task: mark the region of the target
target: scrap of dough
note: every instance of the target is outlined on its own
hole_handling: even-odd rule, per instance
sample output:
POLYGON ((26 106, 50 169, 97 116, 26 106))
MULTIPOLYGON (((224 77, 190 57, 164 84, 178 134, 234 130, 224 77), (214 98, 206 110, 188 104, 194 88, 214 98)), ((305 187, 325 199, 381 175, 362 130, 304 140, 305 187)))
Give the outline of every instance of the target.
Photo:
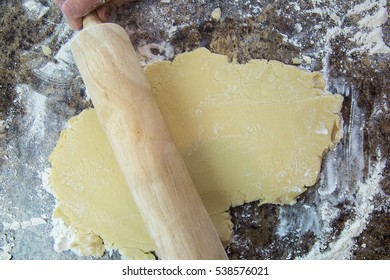
MULTIPOLYGON (((211 53, 202 47, 194 52, 178 55, 173 62, 161 62, 153 64, 146 69, 146 74, 150 82, 158 104, 168 124, 169 129, 188 167, 197 188, 222 240, 227 243, 231 237, 231 221, 227 211, 230 207, 257 200, 261 203, 294 203, 297 196, 318 180, 322 157, 327 150, 335 145, 341 138, 341 119, 339 115, 343 98, 339 95, 333 95, 324 91, 325 84, 320 74, 308 72, 276 61, 253 60, 244 65, 228 63, 227 57, 211 53)), ((51 183, 58 200, 58 205, 54 215, 63 219, 66 224, 70 224, 82 234, 92 234, 100 237, 106 246, 119 249, 123 255, 129 258, 152 258, 153 245, 117 165, 106 137, 98 122, 97 117, 92 108, 69 120, 70 127, 63 132, 51 157, 52 166, 51 183)), ((103 244, 95 241, 95 255, 101 254, 103 244)))

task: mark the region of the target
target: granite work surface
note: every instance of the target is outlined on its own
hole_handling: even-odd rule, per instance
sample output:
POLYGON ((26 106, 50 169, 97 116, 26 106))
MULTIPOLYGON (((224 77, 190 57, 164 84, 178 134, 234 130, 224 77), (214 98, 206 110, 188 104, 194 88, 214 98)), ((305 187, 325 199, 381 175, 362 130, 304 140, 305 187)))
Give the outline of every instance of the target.
MULTIPOLYGON (((234 235, 231 243, 226 249, 231 259, 390 259, 390 206, 389 155, 390 117, 388 97, 390 89, 390 23, 388 19, 388 4, 386 0, 358 0, 354 1, 318 0, 275 1, 265 0, 210 1, 180 0, 163 1, 139 0, 120 9, 115 21, 126 29, 139 55, 141 63, 145 65, 155 60, 170 60, 177 54, 200 47, 205 47, 216 53, 225 54, 231 59, 242 63, 257 58, 277 60, 309 70, 323 72, 329 91, 343 95, 343 139, 324 159, 319 182, 300 197, 296 204, 287 206, 250 203, 230 209, 234 225, 234 235), (211 14, 217 8, 221 8, 221 18, 212 18, 211 14)), ((0 253, 0 259, 81 259, 70 251, 56 252, 53 247, 51 216, 55 202, 54 197, 46 191, 49 165, 48 159, 67 120, 91 105, 80 76, 69 52, 69 42, 74 33, 66 25, 60 13, 49 0, 5 0, 0 2, 0 253)), ((119 252, 103 255, 103 258, 120 258, 119 252)))

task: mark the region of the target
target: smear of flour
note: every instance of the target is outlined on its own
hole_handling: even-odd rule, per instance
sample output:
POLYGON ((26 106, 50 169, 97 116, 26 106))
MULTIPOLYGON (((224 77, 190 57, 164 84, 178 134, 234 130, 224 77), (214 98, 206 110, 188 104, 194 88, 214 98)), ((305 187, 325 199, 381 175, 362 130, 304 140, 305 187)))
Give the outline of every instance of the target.
POLYGON ((390 53, 390 49, 383 41, 382 25, 388 20, 387 1, 382 1, 367 0, 360 4, 353 6, 344 14, 339 13, 339 5, 316 7, 316 13, 323 15, 329 15, 336 22, 335 26, 327 29, 326 36, 322 39, 325 53, 323 57, 324 72, 328 87, 347 96, 351 96, 350 117, 344 125, 344 137, 341 145, 337 146, 335 151, 329 153, 324 162, 320 180, 320 186, 317 191, 316 202, 314 206, 299 207, 299 214, 281 208, 277 233, 280 238, 287 236, 290 232, 295 232, 299 237, 308 232, 313 232, 317 239, 310 251, 301 258, 305 259, 350 259, 356 246, 354 239, 363 232, 370 220, 370 216, 374 209, 374 197, 379 196, 387 197, 381 193, 380 183, 383 177, 382 173, 386 163, 378 152, 378 161, 369 163, 368 175, 364 176, 365 159, 364 154, 364 139, 363 130, 366 117, 364 111, 357 106, 358 92, 354 89, 342 78, 329 80, 329 65, 332 52, 331 41, 339 36, 344 36, 356 44, 355 48, 349 50, 349 54, 355 53, 384 54, 390 53), (352 214, 340 232, 335 232, 334 225, 341 213, 340 205, 346 205, 344 210, 352 214), (346 19, 356 17, 356 22, 351 25, 345 25, 346 19))
POLYGON ((51 187, 49 180, 50 176, 51 168, 47 167, 42 171, 40 172, 40 176, 42 184, 42 188, 48 193, 54 196, 56 196, 55 195, 51 187))
MULTIPOLYGON (((41 155, 40 151, 41 144, 47 132, 45 124, 46 116, 46 97, 33 90, 26 84, 15 85, 18 96, 13 103, 24 103, 25 113, 23 119, 19 124, 19 128, 21 132, 17 137, 21 139, 9 139, 6 152, 6 158, 11 163, 8 165, 0 165, 1 173, 7 179, 0 185, 1 195, 0 202, 1 200, 0 214, 2 221, 0 225, 1 238, 0 243, 0 259, 12 259, 12 251, 15 247, 16 234, 22 231, 34 231, 36 227, 47 223, 47 215, 42 214, 45 210, 47 194, 41 188, 35 188, 35 180, 39 180, 36 173, 30 172, 29 168, 28 161, 34 161, 34 171, 38 171, 41 166, 46 162, 46 158, 41 155), (24 211, 23 207, 28 207, 28 211, 24 211), (34 206, 35 201, 39 206, 34 206), (21 180, 18 176, 24 176, 21 180)), ((9 128, 13 122, 14 116, 10 114, 4 123, 9 128)))
MULTIPOLYGON (((369 163, 368 175, 364 176, 365 159, 364 154, 364 121, 366 117, 364 111, 360 109, 356 101, 358 92, 351 90, 350 120, 344 124, 344 135, 342 141, 333 152, 329 153, 323 163, 323 170, 321 174, 320 183, 317 193, 315 204, 308 207, 299 208, 298 213, 284 210, 280 211, 280 222, 277 229, 277 234, 282 238, 295 231, 297 235, 302 236, 306 233, 311 232, 316 236, 316 241, 310 251, 302 259, 350 259, 355 246, 354 238, 359 236, 364 230, 370 220, 370 216, 374 209, 374 197, 383 196, 381 192, 380 183, 383 177, 382 171, 386 165, 386 161, 382 159, 379 150, 377 155, 378 161, 369 163), (335 221, 339 218, 342 211, 339 205, 346 205, 344 210, 352 216, 346 221, 341 232, 337 233, 334 228, 335 221)), ((332 85, 339 92, 343 92, 336 85, 332 85)))
POLYGON ((16 90, 23 102, 25 104, 28 116, 28 119, 25 120, 29 122, 28 129, 31 135, 31 139, 38 140, 42 139, 45 134, 46 127, 44 122, 46 118, 46 113, 45 109, 46 107, 45 102, 46 104, 47 97, 35 91, 25 84, 21 84, 16 86, 16 90))
MULTIPOLYGON (((390 53, 390 48, 385 44, 383 40, 383 36, 382 25, 386 23, 388 19, 388 12, 386 6, 388 1, 378 1, 376 6, 374 6, 374 13, 372 14, 369 13, 358 22, 358 24, 361 29, 353 35, 353 40, 359 45, 368 50, 370 54, 390 53)), ((364 12, 367 12, 370 5, 366 5, 366 10, 363 9, 364 12)), ((368 4, 372 4, 373 3, 367 0, 368 4)), ((352 12, 351 15, 355 15, 356 13, 352 12)))
POLYGON ((3 230, 12 230, 25 229, 29 227, 32 227, 44 224, 48 223, 47 222, 47 221, 41 217, 33 217, 28 220, 22 221, 14 221, 9 223, 5 222, 3 222, 3 230))
MULTIPOLYGON (((343 230, 338 238, 328 244, 325 244, 317 241, 308 254, 303 259, 350 259, 355 245, 354 238, 359 236, 362 233, 370 219, 370 214, 374 211, 373 201, 374 197, 380 193, 380 189, 379 185, 383 177, 382 172, 385 166, 385 161, 380 161, 370 165, 369 175, 365 182, 361 181, 357 183, 356 202, 355 213, 355 217, 347 221, 343 230)), ((325 228, 325 232, 329 232, 333 229, 329 226, 333 220, 338 217, 337 212, 335 212, 336 208, 332 207, 322 207, 324 223, 325 222, 329 228, 325 228)))
POLYGON ((386 0, 382 0, 378 1, 374 0, 368 0, 363 3, 355 6, 347 12, 346 16, 340 19, 340 25, 337 27, 341 33, 349 37, 350 40, 356 43, 359 46, 349 51, 351 53, 358 51, 368 51, 370 55, 384 53, 382 54, 390 53, 390 48, 383 42, 383 36, 382 25, 386 23, 388 19, 387 2, 386 0), (357 22, 357 26, 342 26, 341 23, 354 16, 358 16, 363 17, 357 22))
POLYGON ((6 235, 3 235, 3 243, 4 243, 2 247, 0 247, 0 260, 10 260, 12 257, 12 253, 11 255, 12 249, 15 245, 13 242, 7 242, 6 239, 6 235))
POLYGON ((43 215, 40 217, 34 217, 27 220, 21 221, 14 220, 11 222, 2 222, 2 230, 4 233, 2 237, 3 238, 2 243, 3 243, 0 249, 0 260, 8 260, 12 258, 12 253, 11 255, 12 250, 15 245, 13 235, 6 232, 29 229, 27 228, 43 225, 47 223, 47 215, 43 215))
MULTIPOLYGON (((388 20, 387 0, 367 0, 359 4, 352 2, 348 10, 341 2, 334 0, 321 1, 321 5, 314 1, 314 8, 310 10, 301 9, 301 13, 307 14, 310 18, 314 15, 323 18, 314 28, 327 30, 325 36, 311 41, 312 44, 317 46, 314 52, 310 54, 314 57, 319 58, 323 57, 323 54, 329 55, 330 47, 330 42, 338 36, 344 37, 351 41, 356 47, 349 49, 347 54, 360 53, 367 53, 371 55, 378 54, 386 54, 390 53, 390 48, 385 43, 383 39, 383 31, 382 27, 388 20)), ((302 41, 307 40, 299 35, 302 30, 302 25, 295 26, 298 30, 298 36, 286 37, 286 40, 300 48, 302 47, 302 41)), ((326 57, 324 60, 325 64, 328 60, 326 57)), ((311 33, 301 33, 307 35, 311 33)))
MULTIPOLYGON (((54 199, 43 187, 42 183, 48 163, 47 159, 55 140, 54 135, 62 129, 60 118, 64 118, 68 113, 65 108, 60 111, 53 111, 50 105, 61 96, 62 92, 53 89, 53 84, 71 81, 72 73, 72 63, 66 45, 54 57, 46 58, 46 63, 42 64, 40 59, 37 67, 34 59, 27 65, 38 78, 42 78, 38 85, 26 84, 18 84, 14 86, 17 96, 13 102, 19 107, 24 107, 23 115, 15 115, 11 110, 1 126, 18 137, 9 137, 4 153, 0 150, 1 157, 8 162, 4 165, 0 165, 0 215, 1 219, 0 226, 0 259, 11 259, 15 253, 16 258, 36 258, 33 251, 27 247, 15 246, 19 242, 31 243, 32 247, 37 248, 49 256, 53 256, 51 248, 46 248, 50 243, 39 244, 33 242, 41 242, 45 240, 45 234, 51 226, 50 215, 54 205, 54 199), (45 90, 44 82, 49 82, 52 86, 45 90)), ((33 20, 40 20, 48 11, 49 7, 45 7, 40 1, 23 1, 23 6, 29 18, 33 20)), ((66 38, 69 34, 65 23, 56 26, 56 39, 66 38)), ((66 119, 62 122, 65 126, 66 119)), ((0 130, 0 136, 4 135, 0 130)))
POLYGON ((70 47, 71 41, 69 41, 63 45, 56 54, 53 59, 41 66, 33 69, 34 74, 38 77, 41 81, 50 83, 56 86, 64 88, 68 88, 72 84, 75 77, 75 72, 76 70, 71 51, 70 47))
POLYGON ((26 11, 26 13, 31 20, 38 20, 41 18, 49 11, 50 7, 43 5, 40 1, 36 0, 23 0, 23 6, 26 11))

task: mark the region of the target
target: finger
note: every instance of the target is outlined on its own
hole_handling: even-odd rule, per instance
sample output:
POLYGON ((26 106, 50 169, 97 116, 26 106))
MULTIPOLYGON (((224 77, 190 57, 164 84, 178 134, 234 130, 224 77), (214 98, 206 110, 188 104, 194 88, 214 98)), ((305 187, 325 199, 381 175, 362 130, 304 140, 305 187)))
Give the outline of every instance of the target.
POLYGON ((98 16, 102 22, 107 22, 112 15, 116 13, 117 8, 113 5, 108 3, 99 7, 96 11, 98 16))
POLYGON ((83 1, 77 0, 66 0, 62 5, 61 7, 63 11, 67 17, 72 18, 82 17, 86 15, 100 6, 106 2, 105 0, 87 0, 83 1))
POLYGON ((115 13, 118 7, 126 3, 135 1, 137 0, 110 0, 112 1, 104 0, 87 0, 83 1, 77 0, 53 0, 56 4, 60 6, 70 27, 75 30, 79 30, 83 28, 82 19, 85 15, 96 9, 98 16, 103 22, 107 22, 111 16, 115 13))
MULTIPOLYGON (((61 8, 63 12, 70 27, 75 30, 79 30, 82 29, 82 17, 86 15, 102 4, 106 0, 87 0, 83 1, 77 0, 65 0, 61 6, 61 8)), ((58 0, 56 1, 60 1, 62 0, 58 0)))
POLYGON ((83 25, 82 21, 82 17, 68 17, 65 13, 65 17, 68 24, 73 30, 81 30, 83 25))

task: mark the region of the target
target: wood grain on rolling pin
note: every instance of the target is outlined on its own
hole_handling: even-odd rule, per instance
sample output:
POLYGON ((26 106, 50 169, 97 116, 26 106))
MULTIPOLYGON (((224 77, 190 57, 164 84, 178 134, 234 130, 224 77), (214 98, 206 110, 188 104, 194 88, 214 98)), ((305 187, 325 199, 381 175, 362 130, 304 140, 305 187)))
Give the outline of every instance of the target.
POLYGON ((149 232, 157 248, 157 254, 164 259, 227 259, 226 254, 212 223, 193 184, 187 169, 169 134, 167 127, 151 92, 149 84, 139 63, 137 56, 125 30, 116 24, 95 24, 86 28, 77 35, 72 44, 72 52, 97 112, 99 119, 107 134, 115 155, 128 184, 133 197, 139 208, 149 232))

